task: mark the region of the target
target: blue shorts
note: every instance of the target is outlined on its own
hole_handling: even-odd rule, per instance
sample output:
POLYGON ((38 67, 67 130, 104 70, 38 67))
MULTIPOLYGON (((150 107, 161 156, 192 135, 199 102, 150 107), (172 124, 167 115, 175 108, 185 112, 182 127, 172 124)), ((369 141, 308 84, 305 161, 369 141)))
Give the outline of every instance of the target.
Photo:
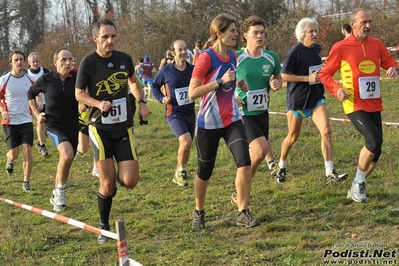
POLYGON ((153 78, 143 78, 142 80, 144 85, 152 85, 153 81, 153 78))
POLYGON ((192 138, 193 136, 196 124, 195 117, 195 116, 189 117, 191 116, 185 115, 186 116, 180 115, 174 115, 174 116, 166 118, 169 125, 175 136, 178 138, 182 135, 186 133, 189 133, 192 138))
POLYGON ((66 133, 59 129, 55 128, 47 128, 46 133, 47 131, 47 135, 57 148, 60 143, 65 142, 69 142, 71 145, 73 149, 74 154, 76 153, 78 144, 78 135, 79 131, 66 133))
MULTIPOLYGON (((308 109, 300 110, 291 110, 294 115, 295 116, 299 118, 307 118, 311 116, 313 112, 314 108, 306 108, 308 109)), ((321 99, 317 102, 316 106, 325 105, 326 103, 326 99, 321 99)))

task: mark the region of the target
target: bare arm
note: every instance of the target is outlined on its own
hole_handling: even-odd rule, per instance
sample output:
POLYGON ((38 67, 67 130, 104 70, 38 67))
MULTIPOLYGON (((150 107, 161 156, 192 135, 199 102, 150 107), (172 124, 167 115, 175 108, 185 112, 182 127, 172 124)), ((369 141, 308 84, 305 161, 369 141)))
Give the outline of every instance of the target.
POLYGON ((318 81, 316 81, 316 72, 315 72, 311 74, 313 75, 307 76, 300 76, 298 75, 281 73, 281 76, 284 81, 289 82, 317 82, 319 81, 318 74, 317 72, 317 77, 318 81))
MULTIPOLYGON (((216 80, 208 83, 204 85, 202 85, 203 80, 201 79, 192 78, 190 81, 189 88, 189 98, 192 100, 196 99, 206 94, 219 88, 219 86, 216 80)), ((236 79, 236 75, 234 70, 228 69, 221 79, 222 81, 222 85, 233 81, 236 79)), ((242 85, 244 86, 246 83, 242 85)))
POLYGON ((103 110, 103 101, 100 101, 89 96, 85 89, 81 89, 77 88, 75 90, 75 96, 77 100, 78 101, 83 103, 86 105, 98 108, 99 109, 102 111, 108 111, 108 108, 107 110, 103 110))
MULTIPOLYGON (((140 83, 136 77, 136 75, 132 75, 132 76, 128 78, 129 83, 129 87, 131 91, 135 98, 139 100, 144 98, 144 93, 140 83)), ((143 120, 147 120, 148 115, 151 113, 146 103, 140 102, 139 101, 138 113, 142 118, 143 120)))

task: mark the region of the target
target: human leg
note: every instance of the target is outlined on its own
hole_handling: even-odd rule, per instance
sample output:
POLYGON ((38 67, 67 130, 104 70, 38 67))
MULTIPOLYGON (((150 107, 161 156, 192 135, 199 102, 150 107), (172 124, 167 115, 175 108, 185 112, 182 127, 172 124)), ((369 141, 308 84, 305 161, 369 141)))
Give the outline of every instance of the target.
POLYGON ((54 144, 56 146, 59 153, 59 158, 55 182, 55 188, 51 197, 50 201, 54 207, 54 211, 59 211, 63 210, 66 206, 66 185, 72 163, 73 163, 78 141, 78 132, 65 133, 59 129, 51 128, 47 132, 50 139, 54 144))
POLYGON ((186 186, 188 185, 187 178, 186 167, 189 158, 192 141, 191 135, 187 132, 178 138, 179 144, 177 159, 177 163, 176 170, 173 180, 175 183, 181 186, 186 186))
POLYGON ((6 171, 8 175, 12 175, 14 170, 14 161, 18 158, 19 154, 19 146, 16 147, 11 149, 10 148, 7 152, 6 155, 7 160, 6 165, 6 171))
POLYGON ((352 198, 354 201, 361 202, 366 202, 368 199, 366 195, 366 188, 365 186, 366 176, 370 175, 378 160, 381 153, 381 148, 383 140, 382 137, 382 127, 381 112, 376 112, 370 113, 363 111, 356 111, 348 115, 355 127, 365 138, 365 146, 361 150, 359 155, 358 166, 355 178, 350 189, 348 191, 348 198, 352 198))
POLYGON ((18 159, 19 153, 19 147, 22 143, 19 131, 20 127, 19 125, 3 125, 3 133, 4 137, 7 147, 8 150, 6 154, 7 161, 6 164, 6 171, 8 175, 12 175, 12 174, 14 170, 14 160, 18 159))
POLYGON ((256 173, 257 169, 259 165, 265 158, 267 154, 268 145, 267 141, 265 137, 260 137, 250 142, 249 147, 251 162, 251 169, 252 177, 254 177, 256 173))
POLYGON ((268 123, 269 117, 267 112, 259 115, 253 116, 243 116, 243 120, 245 124, 246 134, 249 145, 249 152, 251 161, 251 165, 252 177, 254 177, 256 173, 257 169, 259 165, 264 159, 268 151, 269 147, 267 141, 269 128, 268 123))
POLYGON ((181 186, 187 186, 188 184, 187 179, 186 166, 188 162, 191 147, 192 143, 192 137, 194 132, 195 124, 195 117, 189 118, 191 117, 174 116, 172 117, 168 117, 167 119, 169 126, 178 140, 179 144, 177 155, 177 161, 176 170, 173 178, 173 182, 181 186))
POLYGON ((321 150, 323 155, 325 166, 325 171, 326 181, 325 179, 326 184, 335 183, 345 180, 349 176, 345 173, 339 174, 334 170, 333 157, 333 147, 331 133, 331 128, 329 124, 329 116, 328 111, 325 104, 322 104, 315 107, 312 114, 312 119, 319 131, 321 136, 321 150))
POLYGON ((303 118, 302 118, 295 116, 291 110, 290 109, 287 113, 287 117, 288 133, 286 137, 283 141, 281 147, 280 162, 279 160, 278 168, 276 176, 277 183, 281 183, 285 182, 286 174, 286 160, 288 156, 290 150, 293 145, 297 140, 300 134, 303 118))
MULTIPOLYGON (((23 185, 23 189, 25 192, 29 192, 31 191, 30 184, 30 178, 32 171, 33 165, 32 146, 32 145, 25 143, 23 143, 22 146, 23 151, 24 155, 23 169, 24 175, 23 185)), ((32 143, 33 141, 33 135, 32 137, 32 143)))
POLYGON ((192 227, 194 228, 205 229, 205 222, 204 217, 205 215, 204 208, 206 193, 210 178, 212 174, 215 162, 218 146, 219 141, 224 131, 219 129, 211 130, 203 129, 197 127, 195 134, 197 151, 198 170, 194 180, 195 208, 193 212, 193 218, 192 227))

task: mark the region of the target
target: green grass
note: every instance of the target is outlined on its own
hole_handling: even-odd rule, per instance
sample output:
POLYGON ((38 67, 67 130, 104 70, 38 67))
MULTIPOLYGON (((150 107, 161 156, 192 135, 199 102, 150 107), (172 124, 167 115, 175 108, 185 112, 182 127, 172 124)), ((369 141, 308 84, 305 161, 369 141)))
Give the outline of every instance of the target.
MULTIPOLYGON (((334 162, 338 172, 347 172, 350 176, 347 181, 337 185, 324 186, 324 165, 320 149, 320 136, 310 119, 304 121, 300 137, 288 156, 288 181, 284 184, 278 184, 270 177, 266 164, 262 163, 253 182, 250 207, 256 218, 260 219, 262 226, 251 229, 236 227, 235 222, 237 209, 228 202, 234 186, 235 168, 233 159, 224 142, 220 142, 216 165, 207 194, 206 203, 206 230, 201 232, 191 230, 192 211, 194 207, 192 178, 187 188, 179 187, 172 182, 176 161, 177 141, 165 121, 162 104, 148 102, 152 112, 148 126, 138 126, 137 118, 135 131, 140 163, 141 180, 134 190, 119 189, 111 213, 111 222, 124 219, 127 232, 129 256, 145 265, 322 265, 322 253, 334 244, 385 244, 390 249, 398 248, 398 228, 399 224, 398 201, 398 128, 394 126, 384 126, 384 143, 380 163, 366 185, 370 202, 362 204, 346 199, 346 193, 355 174, 359 152, 364 140, 350 123, 331 121, 334 146, 334 162)), ((2 265, 118 265, 118 258, 116 241, 110 241, 103 245, 97 245, 96 235, 0 201, 0 259, 2 265)), ((27 194, 22 191, 22 153, 16 163, 14 176, 9 179, 4 170, 0 182, 0 196, 9 199, 52 211, 49 199, 53 188, 58 156, 54 146, 48 141, 50 158, 43 158, 33 149, 34 165, 31 184, 34 192, 27 194)), ((67 191, 68 207, 62 214, 77 220, 96 226, 99 220, 96 196, 99 184, 97 179, 91 176, 92 156, 90 152, 83 155, 73 164, 67 191)), ((384 121, 397 122, 397 81, 383 81, 384 121)), ((276 161, 279 157, 280 145, 287 132, 286 117, 279 115, 271 115, 271 138, 276 161)), ((271 111, 285 112, 285 89, 272 95, 271 111)), ((345 118, 341 103, 326 94, 331 117, 345 118)), ((195 144, 193 145, 188 166, 189 177, 194 177, 197 168, 195 144)), ((6 146, 3 140, 0 144, 1 168, 5 165, 6 146)), ((332 248, 336 251, 344 251, 344 248, 332 248)))

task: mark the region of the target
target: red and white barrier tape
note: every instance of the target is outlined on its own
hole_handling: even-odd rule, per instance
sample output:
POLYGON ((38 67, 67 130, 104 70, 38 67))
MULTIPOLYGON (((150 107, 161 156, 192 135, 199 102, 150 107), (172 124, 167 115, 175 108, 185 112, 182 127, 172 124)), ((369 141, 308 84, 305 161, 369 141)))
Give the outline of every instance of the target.
MULTIPOLYGON (((351 122, 351 120, 350 119, 346 119, 338 118, 329 117, 330 120, 335 121, 347 122, 351 122)), ((399 123, 397 122, 382 122, 382 125, 388 125, 399 126, 399 123)), ((280 112, 275 112, 269 111, 269 114, 283 115, 286 116, 286 113, 280 112)))
POLYGON ((128 258, 127 245, 126 239, 119 239, 117 234, 109 231, 103 230, 98 228, 81 222, 62 215, 61 215, 41 209, 7 199, 0 197, 0 201, 2 201, 22 208, 27 210, 61 222, 83 229, 87 231, 95 233, 99 235, 103 235, 113 239, 117 240, 118 248, 118 253, 120 265, 126 266, 130 265, 131 266, 142 266, 140 263, 132 259, 128 258))

